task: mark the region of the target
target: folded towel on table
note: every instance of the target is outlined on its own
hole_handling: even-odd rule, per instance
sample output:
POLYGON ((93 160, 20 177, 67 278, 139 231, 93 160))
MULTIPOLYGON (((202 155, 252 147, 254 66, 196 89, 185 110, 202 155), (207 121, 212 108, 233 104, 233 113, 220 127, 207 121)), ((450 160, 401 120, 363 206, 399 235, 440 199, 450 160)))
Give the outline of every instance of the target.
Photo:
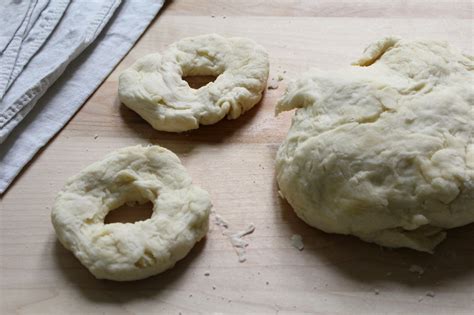
MULTIPOLYGON (((61 20, 45 44, 24 68, 5 95, 2 101, 17 100, 18 107, 12 106, 0 107, 0 139, 4 139, 0 146, 0 194, 4 192, 15 177, 41 147, 45 145, 67 122, 93 92, 133 45, 162 7, 164 0, 127 0, 119 6, 119 1, 72 1, 61 20), (85 40, 74 48, 70 47, 60 47, 71 52, 72 58, 50 60, 44 51, 55 37, 57 32, 62 32, 63 27, 70 30, 70 36, 75 39, 78 32, 85 31, 81 38, 85 40), (93 32, 93 27, 84 29, 83 26, 65 24, 70 14, 83 17, 84 21, 89 21, 94 12, 95 21, 99 24, 88 24, 97 26, 93 32), (20 82, 28 82, 23 77, 27 73, 31 82, 36 82, 23 93, 13 91, 20 82), (1 116, 2 108, 13 108, 12 115, 1 116), (37 66, 48 75, 42 76, 31 68, 37 66), (82 3, 86 3, 83 8, 76 13, 70 12, 82 3), (111 18, 104 30, 99 32, 107 22, 106 15, 111 18), (99 9, 99 5, 108 6, 109 10, 99 9), (99 35, 90 48, 83 47, 91 43, 99 35), (67 68, 67 72, 62 75, 60 80, 54 82, 67 68), (60 67, 47 67, 52 64, 60 67), (91 10, 91 5, 98 10, 91 10)), ((54 53, 61 57, 63 56, 52 47, 54 53)))

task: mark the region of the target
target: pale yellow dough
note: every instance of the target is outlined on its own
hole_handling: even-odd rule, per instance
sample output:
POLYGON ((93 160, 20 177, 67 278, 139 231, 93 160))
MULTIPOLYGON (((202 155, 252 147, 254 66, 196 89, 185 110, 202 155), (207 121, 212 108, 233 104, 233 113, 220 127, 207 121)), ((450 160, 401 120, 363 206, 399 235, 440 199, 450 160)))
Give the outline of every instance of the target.
POLYGON ((331 72, 312 70, 297 80, 290 83, 288 89, 277 105, 276 112, 298 108, 287 136, 277 154, 276 169, 278 186, 299 217, 311 225, 327 232, 355 235, 364 240, 391 247, 407 247, 422 251, 432 252, 435 246, 445 238, 445 230, 474 222, 474 65, 472 56, 464 55, 444 42, 420 40, 410 41, 389 37, 371 44, 354 66, 331 72))
POLYGON ((156 145, 147 147, 139 146, 127 147, 111 153, 102 160, 87 167, 78 174, 69 179, 64 188, 58 194, 52 212, 52 220, 57 236, 63 245, 72 252, 96 278, 122 281, 142 279, 159 273, 174 266, 176 262, 186 256, 197 241, 204 237, 208 229, 208 219, 211 207, 210 199, 207 192, 193 185, 189 176, 176 155, 170 151, 156 145), (118 223, 104 224, 104 219, 108 212, 130 202, 144 203, 149 201, 153 202, 153 213, 151 218, 133 223, 118 223))
POLYGON ((136 112, 157 130, 173 132, 180 132, 198 128, 200 124, 207 125, 216 123, 226 116, 230 119, 235 119, 259 102, 267 82, 269 71, 269 64, 268 55, 264 48, 250 39, 240 38, 225 38, 216 34, 211 34, 183 39, 171 45, 161 54, 157 53, 148 55, 140 59, 120 75, 119 84, 119 99, 128 107, 136 112), (205 76, 217 76, 216 80, 198 89, 191 88, 181 77, 188 76, 205 76))

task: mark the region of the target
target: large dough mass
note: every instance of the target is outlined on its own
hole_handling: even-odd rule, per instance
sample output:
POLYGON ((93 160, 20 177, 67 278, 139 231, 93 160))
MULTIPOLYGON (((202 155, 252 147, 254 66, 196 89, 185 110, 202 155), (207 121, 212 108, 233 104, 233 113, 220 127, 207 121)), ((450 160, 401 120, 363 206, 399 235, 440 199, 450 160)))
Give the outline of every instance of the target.
POLYGON ((428 41, 408 41, 390 37, 371 44, 354 66, 333 72, 313 70, 291 84, 277 106, 276 112, 298 108, 286 139, 278 151, 276 166, 277 178, 280 189, 299 217, 309 224, 327 232, 356 235, 364 240, 391 247, 406 247, 429 252, 446 237, 445 230, 474 222, 474 68, 473 57, 464 55, 444 42, 428 41))

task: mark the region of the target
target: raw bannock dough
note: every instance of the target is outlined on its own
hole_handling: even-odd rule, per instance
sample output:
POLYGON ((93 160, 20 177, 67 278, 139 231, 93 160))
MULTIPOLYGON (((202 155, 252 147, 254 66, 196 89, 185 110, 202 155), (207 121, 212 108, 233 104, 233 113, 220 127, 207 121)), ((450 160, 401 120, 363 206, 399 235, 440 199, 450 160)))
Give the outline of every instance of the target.
POLYGON ((333 72, 313 70, 290 84, 285 94, 279 101, 276 112, 297 108, 287 138, 279 148, 276 164, 277 179, 281 192, 294 209, 298 216, 310 225, 327 232, 356 235, 363 240, 390 247, 407 247, 421 251, 432 252, 435 246, 445 238, 445 230, 474 222, 474 68, 473 57, 464 55, 444 42, 420 40, 410 41, 389 37, 371 44, 354 66, 333 72))
POLYGON ((269 64, 268 55, 264 48, 251 40, 243 38, 225 38, 216 34, 211 34, 183 39, 171 45, 161 54, 156 53, 148 55, 140 59, 120 75, 119 84, 119 99, 128 107, 136 112, 157 130, 173 132, 181 132, 198 128, 200 124, 207 125, 216 123, 227 115, 228 119, 235 119, 259 102, 267 82, 269 71, 269 64), (217 76, 216 80, 198 89, 193 89, 181 78, 185 76, 217 76))
POLYGON ((111 153, 102 160, 87 167, 78 174, 70 178, 56 199, 52 212, 52 222, 61 243, 74 254, 96 278, 122 281, 142 279, 159 273, 174 266, 176 262, 186 256, 197 241, 204 237, 208 229, 208 221, 211 205, 208 193, 192 184, 190 177, 176 155, 170 151, 156 145, 147 147, 139 146, 127 147, 111 153), (151 218, 133 223, 118 223, 104 224, 104 219, 108 212, 126 203, 134 202, 142 204, 149 201, 153 202, 153 213, 151 218))

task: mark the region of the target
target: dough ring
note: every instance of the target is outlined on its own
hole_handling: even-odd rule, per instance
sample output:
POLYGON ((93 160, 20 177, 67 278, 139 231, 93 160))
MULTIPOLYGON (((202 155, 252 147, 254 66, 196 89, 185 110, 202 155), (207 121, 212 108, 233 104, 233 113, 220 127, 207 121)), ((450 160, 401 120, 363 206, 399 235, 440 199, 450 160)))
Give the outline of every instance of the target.
POLYGON ((122 103, 136 112, 157 130, 173 132, 181 132, 198 128, 200 124, 209 125, 217 122, 226 116, 230 119, 235 119, 259 102, 267 82, 269 71, 268 55, 264 48, 251 40, 243 38, 227 38, 214 34, 183 39, 171 45, 162 54, 154 53, 141 58, 121 74, 119 80, 119 97, 122 103), (184 76, 217 76, 216 80, 198 89, 193 89, 181 78, 184 76))
POLYGON ((102 160, 92 164, 70 179, 57 197, 52 212, 52 222, 61 243, 74 254, 89 270, 96 278, 123 281, 142 279, 159 273, 174 266, 177 261, 185 257, 197 241, 204 237, 208 229, 208 221, 211 205, 208 193, 192 184, 190 177, 176 155, 170 151, 158 146, 134 146, 121 149, 111 153, 102 160), (153 213, 150 219, 133 223, 118 223, 104 224, 104 219, 108 212, 130 202, 144 203, 149 201, 153 202, 153 213))

